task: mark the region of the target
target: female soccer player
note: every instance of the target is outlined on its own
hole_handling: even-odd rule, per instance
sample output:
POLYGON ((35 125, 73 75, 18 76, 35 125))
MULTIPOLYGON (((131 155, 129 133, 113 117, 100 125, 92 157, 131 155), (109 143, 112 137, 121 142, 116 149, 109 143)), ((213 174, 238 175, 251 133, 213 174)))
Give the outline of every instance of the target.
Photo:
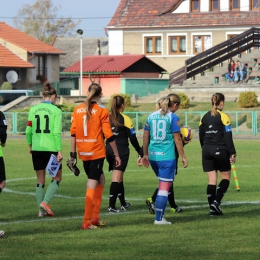
POLYGON ((199 136, 202 149, 202 162, 203 170, 207 173, 208 179, 207 192, 208 202, 210 209, 210 216, 223 215, 223 213, 220 207, 221 201, 229 187, 231 171, 231 164, 236 162, 236 152, 232 136, 231 124, 229 116, 223 112, 225 98, 222 93, 214 93, 211 99, 212 110, 207 112, 201 119, 199 125, 199 136), (218 175, 218 171, 220 170, 221 180, 216 190, 218 175))
MULTIPOLYGON (((0 113, 0 193, 1 193, 5 186, 6 182, 5 165, 3 157, 2 147, 5 147, 6 142, 7 138, 7 123, 4 115, 1 110, 0 113)), ((0 230, 0 238, 3 237, 5 232, 2 230, 0 230)))
POLYGON ((100 210, 102 199, 102 195, 105 182, 105 177, 103 171, 103 165, 106 154, 105 151, 104 137, 108 140, 113 150, 115 158, 115 165, 118 167, 121 163, 112 131, 109 120, 109 110, 98 105, 98 101, 102 96, 102 90, 101 86, 93 82, 88 89, 88 96, 85 103, 81 104, 75 108, 72 114, 72 123, 70 131, 71 133, 71 152, 70 156, 72 160, 76 158, 76 148, 78 153, 78 157, 82 160, 84 169, 88 177, 85 201, 85 207, 84 220, 82 225, 82 229, 95 229, 99 226, 103 226, 106 224, 99 219, 100 210))
POLYGON ((109 164, 109 171, 113 170, 112 177, 112 181, 110 187, 110 195, 108 211, 111 212, 118 213, 121 211, 116 208, 116 200, 118 196, 121 204, 121 210, 126 210, 130 207, 130 203, 125 202, 125 196, 123 180, 123 175, 126 169, 128 163, 129 157, 129 145, 128 138, 138 154, 139 154, 140 150, 140 146, 138 142, 132 121, 129 117, 123 114, 124 108, 124 98, 119 95, 115 95, 112 100, 110 120, 111 125, 117 147, 120 155, 121 161, 121 165, 117 167, 115 163, 115 159, 114 154, 109 142, 106 143, 106 158, 109 164))
POLYGON ((173 112, 177 111, 181 101, 179 96, 175 94, 171 94, 163 101, 161 110, 157 110, 149 116, 144 128, 143 143, 143 150, 144 154, 142 162, 145 167, 149 167, 149 162, 159 180, 159 188, 155 204, 155 217, 154 224, 172 224, 163 217, 167 202, 169 189, 173 182, 176 169, 176 156, 175 151, 173 148, 175 144, 182 159, 183 166, 186 168, 188 164, 183 148, 182 141, 180 135, 180 124, 178 116, 173 113, 173 112), (149 147, 149 159, 148 156, 148 145, 149 147))
POLYGON ((52 154, 56 156, 60 164, 62 160, 62 146, 61 142, 62 122, 62 112, 58 107, 54 105, 57 97, 56 90, 48 82, 44 84, 43 95, 43 101, 30 109, 28 117, 28 121, 26 129, 26 137, 29 147, 29 151, 32 155, 33 166, 37 176, 36 194, 36 198, 39 209, 38 217, 48 216, 52 216, 54 215, 50 208, 49 203, 54 196, 58 188, 62 178, 62 167, 61 163, 56 176, 51 178, 52 180, 48 187, 45 194, 44 192, 45 180, 45 170, 52 154))

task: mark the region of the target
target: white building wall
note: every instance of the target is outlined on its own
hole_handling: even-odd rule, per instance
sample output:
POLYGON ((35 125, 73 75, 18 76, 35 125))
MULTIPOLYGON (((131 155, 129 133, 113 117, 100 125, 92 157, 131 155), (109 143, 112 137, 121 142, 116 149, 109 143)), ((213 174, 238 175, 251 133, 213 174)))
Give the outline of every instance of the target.
POLYGON ((240 0, 240 11, 249 11, 250 4, 250 0, 240 0))
POLYGON ((207 0, 201 0, 200 3, 200 12, 209 12, 209 1, 207 0))
POLYGON ((53 72, 54 74, 53 70, 52 57, 51 55, 48 55, 46 59, 46 65, 47 75, 46 75, 49 82, 53 82, 54 77, 53 72))
POLYGON ((172 12, 173 13, 189 13, 190 9, 190 0, 186 0, 188 1, 183 1, 177 9, 172 12))
POLYGON ((123 45, 124 44, 123 39, 123 32, 122 30, 119 30, 115 31, 109 31, 109 47, 108 54, 111 55, 122 55, 124 54, 123 45))

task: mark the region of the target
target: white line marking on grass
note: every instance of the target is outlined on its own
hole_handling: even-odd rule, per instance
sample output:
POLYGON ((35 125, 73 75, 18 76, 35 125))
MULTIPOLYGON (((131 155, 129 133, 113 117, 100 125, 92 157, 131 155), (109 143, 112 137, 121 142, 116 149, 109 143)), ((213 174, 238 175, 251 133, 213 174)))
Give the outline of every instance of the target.
MULTIPOLYGON (((81 216, 59 217, 46 217, 38 218, 31 220, 20 220, 8 222, 1 222, 1 225, 11 225, 25 223, 29 223, 46 222, 53 221, 70 220, 83 219, 83 215, 81 216)), ((108 216, 117 217, 121 215, 129 214, 133 214, 146 212, 147 215, 148 213, 147 207, 143 210, 137 210, 131 211, 133 210, 127 211, 123 211, 119 213, 109 213, 109 212, 99 214, 102 216, 108 216)), ((259 205, 260 201, 228 201, 224 203, 221 204, 224 205, 242 205, 242 204, 246 205, 250 204, 259 205)), ((181 208, 186 209, 207 208, 210 206, 204 202, 201 202, 206 204, 202 205, 196 205, 184 206, 181 208)), ((169 212, 169 208, 166 208, 166 214, 168 210, 169 212)))

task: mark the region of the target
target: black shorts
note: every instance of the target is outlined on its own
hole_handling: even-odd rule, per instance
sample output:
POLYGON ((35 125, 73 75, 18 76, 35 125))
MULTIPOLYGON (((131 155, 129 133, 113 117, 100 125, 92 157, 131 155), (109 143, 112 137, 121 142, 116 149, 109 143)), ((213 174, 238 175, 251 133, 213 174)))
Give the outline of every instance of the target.
MULTIPOLYGON (((54 154, 55 156, 59 153, 55 152, 41 151, 32 151, 32 159, 35 172, 36 171, 41 170, 45 170, 47 166, 51 156, 51 154, 54 154)), ((59 170, 63 169, 62 168, 62 165, 61 163, 59 170)))
POLYGON ((110 145, 108 143, 106 146, 106 158, 109 165, 109 167, 108 171, 114 170, 118 170, 124 172, 126 169, 128 163, 130 151, 129 152, 129 147, 117 145, 117 147, 120 159, 121 159, 121 165, 118 167, 116 167, 115 162, 115 156, 113 151, 110 145))
POLYGON ((6 179, 5 170, 5 166, 3 157, 1 155, 0 160, 0 182, 7 180, 6 179))
POLYGON ((103 173, 103 169, 104 159, 106 158, 98 158, 100 159, 85 161, 83 161, 83 165, 85 172, 89 179, 91 179, 99 181, 101 176, 103 173))
POLYGON ((230 156, 229 152, 225 149, 214 146, 207 145, 203 145, 202 150, 202 164, 204 172, 215 171, 213 170, 222 172, 231 170, 230 160, 230 156))

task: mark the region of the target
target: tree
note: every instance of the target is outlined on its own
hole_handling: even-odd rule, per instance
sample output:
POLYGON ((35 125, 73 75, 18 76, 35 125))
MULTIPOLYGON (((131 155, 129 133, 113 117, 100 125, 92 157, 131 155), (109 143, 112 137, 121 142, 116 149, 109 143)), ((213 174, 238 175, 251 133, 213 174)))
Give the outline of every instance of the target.
POLYGON ((54 6, 51 0, 39 0, 32 5, 26 4, 19 10, 17 16, 13 19, 15 27, 20 30, 46 43, 51 43, 56 36, 74 36, 76 33, 75 27, 82 21, 80 20, 75 22, 70 18, 58 17, 57 13, 61 8, 61 6, 54 6))

